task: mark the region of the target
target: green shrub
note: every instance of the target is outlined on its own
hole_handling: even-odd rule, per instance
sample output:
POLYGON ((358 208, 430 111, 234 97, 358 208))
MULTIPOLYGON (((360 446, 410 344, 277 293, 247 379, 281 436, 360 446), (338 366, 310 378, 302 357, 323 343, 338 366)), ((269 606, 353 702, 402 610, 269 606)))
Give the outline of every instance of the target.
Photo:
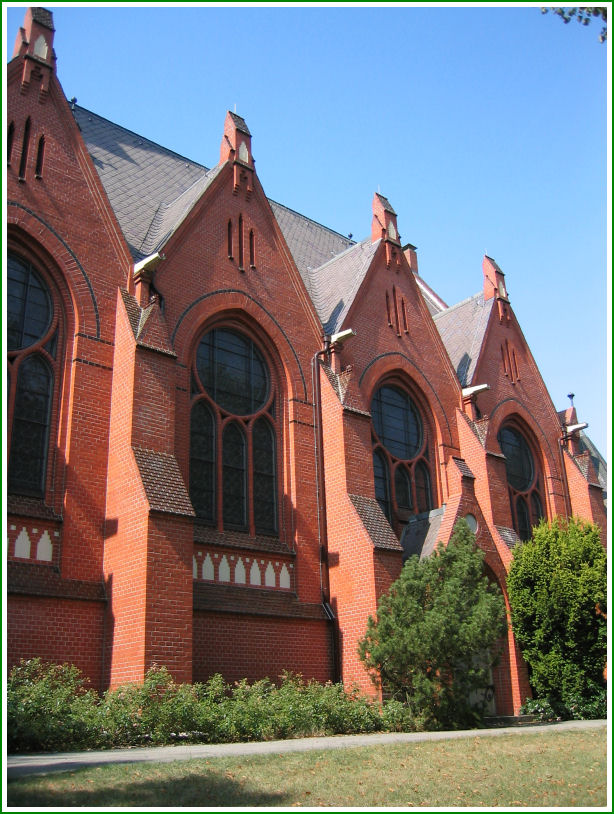
POLYGON ((420 715, 416 716, 415 712, 406 704, 397 700, 391 699, 384 702, 382 706, 381 717, 382 729, 391 732, 412 732, 423 731, 428 728, 428 721, 426 715, 420 715))
POLYGON ((104 724, 103 740, 109 745, 121 744, 130 745, 145 743, 164 744, 180 739, 197 739, 201 723, 199 694, 198 687, 187 684, 177 685, 166 668, 154 666, 147 672, 143 685, 127 684, 105 693, 100 705, 101 718, 104 724))
POLYGON ((500 589, 484 576, 483 553, 475 546, 475 538, 464 519, 456 524, 447 548, 440 543, 433 554, 428 558, 409 557, 399 577, 379 600, 376 619, 369 617, 366 635, 359 644, 359 654, 376 685, 395 700, 403 702, 410 718, 430 729, 474 725, 480 722, 483 708, 472 700, 472 694, 489 684, 489 670, 497 659, 496 642, 506 631, 505 607, 500 589))
POLYGON ((86 689, 86 682, 77 668, 70 665, 43 664, 40 660, 33 660, 13 669, 9 681, 8 704, 9 751, 67 750, 167 743, 182 741, 209 743, 279 739, 320 735, 361 733, 381 730, 412 731, 422 728, 423 720, 413 715, 406 705, 394 701, 380 705, 363 696, 355 686, 347 690, 342 684, 306 682, 300 675, 286 673, 281 676, 279 686, 266 678, 250 684, 246 679, 229 686, 220 674, 214 675, 206 683, 176 684, 166 667, 151 667, 142 684, 129 683, 104 693, 101 698, 94 691, 86 689))
POLYGON ((565 704, 569 717, 573 719, 607 719, 607 697, 605 687, 596 687, 593 692, 586 696, 579 696, 569 695, 565 704))
POLYGON ((27 751, 55 751, 88 746, 92 731, 96 729, 98 718, 98 697, 95 692, 86 688, 87 681, 74 665, 46 663, 37 658, 29 660, 23 660, 10 671, 7 689, 7 724, 8 748, 10 752, 27 751))
POLYGON ((604 670, 607 646, 607 624, 604 615, 607 602, 607 560, 597 527, 581 520, 556 518, 550 525, 544 520, 533 531, 532 539, 516 547, 507 580, 513 629, 529 669, 531 687, 538 698, 547 698, 573 711, 574 716, 585 710, 588 715, 599 707, 599 699, 605 690, 604 670))

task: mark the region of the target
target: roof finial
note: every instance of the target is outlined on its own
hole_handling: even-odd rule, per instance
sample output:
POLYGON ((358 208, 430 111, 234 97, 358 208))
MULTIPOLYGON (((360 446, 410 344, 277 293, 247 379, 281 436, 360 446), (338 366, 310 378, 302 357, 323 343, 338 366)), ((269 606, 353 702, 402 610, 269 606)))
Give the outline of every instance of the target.
POLYGON ((236 115, 237 110, 237 106, 235 102, 234 107, 234 112, 236 115))
POLYGON ((574 405, 573 400, 575 396, 575 394, 571 392, 567 394, 567 397, 570 399, 571 405, 572 408, 574 405))

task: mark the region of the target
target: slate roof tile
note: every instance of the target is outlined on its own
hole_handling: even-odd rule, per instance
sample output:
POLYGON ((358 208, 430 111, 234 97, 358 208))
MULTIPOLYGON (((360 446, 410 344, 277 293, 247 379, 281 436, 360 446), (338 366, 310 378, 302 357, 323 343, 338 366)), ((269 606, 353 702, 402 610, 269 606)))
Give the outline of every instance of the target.
MULTIPOLYGON (((72 103, 73 114, 135 261, 152 254, 162 246, 180 225, 221 170, 222 164, 210 169, 161 146, 78 105, 72 103)), ((378 245, 368 240, 358 243, 270 199, 271 208, 326 332, 333 332, 341 323, 354 299, 378 245)), ((446 306, 417 274, 417 281, 431 313, 436 313, 446 306)), ((250 131, 241 117, 231 113, 236 125, 248 135, 250 131)), ((388 200, 380 196, 384 206, 393 212, 388 200)))
POLYGON ((334 257, 355 244, 352 240, 272 200, 269 200, 273 212, 307 289, 309 293, 313 295, 311 273, 334 257))
POLYGON ((496 528, 504 542, 505 542, 509 549, 513 549, 516 544, 520 542, 517 532, 513 529, 501 526, 496 526, 496 528))
POLYGON ((334 334, 342 324, 353 302, 370 266, 381 240, 373 243, 368 239, 350 247, 323 265, 311 272, 312 289, 311 294, 314 305, 322 322, 325 334, 334 334))
POLYGON ((433 319, 441 337, 462 387, 470 385, 477 365, 494 299, 485 301, 482 292, 434 315, 433 319))
POLYGON ((445 510, 445 505, 429 512, 411 517, 405 527, 401 539, 401 543, 404 553, 404 560, 415 555, 422 559, 431 555, 436 550, 437 540, 445 510))

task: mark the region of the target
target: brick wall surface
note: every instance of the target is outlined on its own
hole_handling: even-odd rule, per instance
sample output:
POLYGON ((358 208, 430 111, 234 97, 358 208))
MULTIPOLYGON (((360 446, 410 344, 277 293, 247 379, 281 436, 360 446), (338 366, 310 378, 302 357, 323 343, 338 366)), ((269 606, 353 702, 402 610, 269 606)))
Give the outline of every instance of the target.
MULTIPOLYGON (((9 601, 8 662, 35 655, 76 663, 101 687, 140 679, 153 663, 166 664, 178 681, 203 680, 216 671, 230 680, 276 677, 286 668, 323 681, 333 676, 333 636, 321 605, 328 596, 337 621, 341 677, 375 693, 355 650, 380 597, 400 572, 403 554, 382 514, 367 519, 365 507, 374 503, 370 406, 374 393, 385 382, 407 390, 421 414, 427 440, 434 506, 444 507, 438 539, 448 542, 457 518, 473 513, 488 569, 505 594, 505 576, 513 555, 509 533, 512 523, 505 468, 496 434, 507 421, 522 429, 543 475, 547 516, 575 513, 601 524, 605 540, 605 513, 600 491, 561 446, 561 424, 509 303, 494 290, 501 274, 490 261, 485 263, 485 291, 496 298, 471 384, 488 384, 471 405, 463 404, 461 387, 401 246, 392 209, 378 194, 373 201, 373 259, 340 328, 353 328, 356 336, 316 365, 315 356, 323 347, 323 328, 253 167, 250 138, 231 114, 225 119, 220 171, 165 246, 156 272, 134 278, 134 262, 55 74, 53 62, 23 57, 27 44, 7 68, 8 109, 15 136, 7 176, 7 246, 37 267, 51 289, 59 328, 57 387, 53 396, 46 492, 41 500, 10 495, 8 518, 9 601), (188 495, 192 380, 197 345, 208 330, 224 326, 246 334, 256 343, 268 365, 275 392, 279 535, 268 540, 195 524, 188 495), (269 562, 269 580, 241 582, 204 563, 209 550, 226 557, 269 562), (316 438, 318 388, 321 393, 322 462, 316 438), (31 145, 24 168, 20 153, 28 119, 31 145), (35 166, 41 135, 45 144, 43 168, 35 166)), ((493 678, 499 712, 516 712, 529 691, 526 670, 511 634, 493 678)), ((54 33, 44 30, 50 48, 54 33)))
POLYGON ((10 596, 7 601, 7 626, 6 630, 7 670, 22 659, 40 658, 46 661, 68 662, 76 665, 90 680, 93 687, 99 690, 104 688, 103 669, 103 650, 101 646, 105 634, 104 603, 91 601, 77 601, 50 597, 10 596))

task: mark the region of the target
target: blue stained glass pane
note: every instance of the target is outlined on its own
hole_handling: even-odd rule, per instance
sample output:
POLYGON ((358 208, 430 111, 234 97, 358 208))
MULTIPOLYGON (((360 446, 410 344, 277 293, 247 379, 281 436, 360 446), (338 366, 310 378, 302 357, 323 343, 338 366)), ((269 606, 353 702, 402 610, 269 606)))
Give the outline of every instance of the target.
POLYGON ((273 429, 266 419, 262 418, 256 421, 253 430, 252 438, 253 448, 253 482, 254 520, 256 532, 262 534, 273 533, 277 532, 277 489, 275 439, 273 429))
POLYGON ((215 437, 215 422, 210 410, 204 401, 199 401, 193 406, 191 418, 190 447, 190 496, 197 516, 213 524, 216 518, 215 437))
POLYGON ((9 352, 28 347, 43 337, 50 326, 52 315, 52 303, 49 289, 30 264, 14 255, 9 255, 7 265, 7 340, 9 352))
POLYGON ((44 491, 44 486, 47 457, 51 399, 53 390, 53 375, 46 361, 39 356, 33 355, 22 363, 18 373, 11 441, 10 459, 8 470, 9 489, 13 492, 41 496, 44 491))
POLYGON ((223 518, 224 528, 247 530, 246 479, 246 442, 244 433, 236 423, 228 424, 223 432, 222 443, 223 485, 223 518))
POLYGON ((220 408, 229 414, 244 416, 256 412, 264 406, 269 394, 269 375, 268 368, 259 350, 248 337, 227 329, 214 329, 204 336, 197 351, 197 369, 202 386, 220 408))
POLYGON ((390 502, 389 475, 388 466, 384 456, 381 452, 375 451, 373 455, 374 478, 375 484, 375 496, 385 516, 390 520, 391 518, 390 502))
POLYGON ((499 431, 498 439, 500 447, 506 459, 506 470, 508 483, 518 491, 525 491, 529 489, 533 481, 534 473, 533 457, 526 441, 522 435, 511 427, 504 427, 499 431))
POLYGON ((530 539, 532 535, 532 530, 527 503, 523 497, 518 497, 516 501, 517 528, 517 532, 521 540, 525 541, 530 539))
POLYGON ((407 394, 395 387, 386 386, 379 389, 374 396, 371 405, 371 410, 375 431, 382 445, 397 459, 408 461, 416 457, 422 445, 423 434, 421 418, 413 402, 407 394))

